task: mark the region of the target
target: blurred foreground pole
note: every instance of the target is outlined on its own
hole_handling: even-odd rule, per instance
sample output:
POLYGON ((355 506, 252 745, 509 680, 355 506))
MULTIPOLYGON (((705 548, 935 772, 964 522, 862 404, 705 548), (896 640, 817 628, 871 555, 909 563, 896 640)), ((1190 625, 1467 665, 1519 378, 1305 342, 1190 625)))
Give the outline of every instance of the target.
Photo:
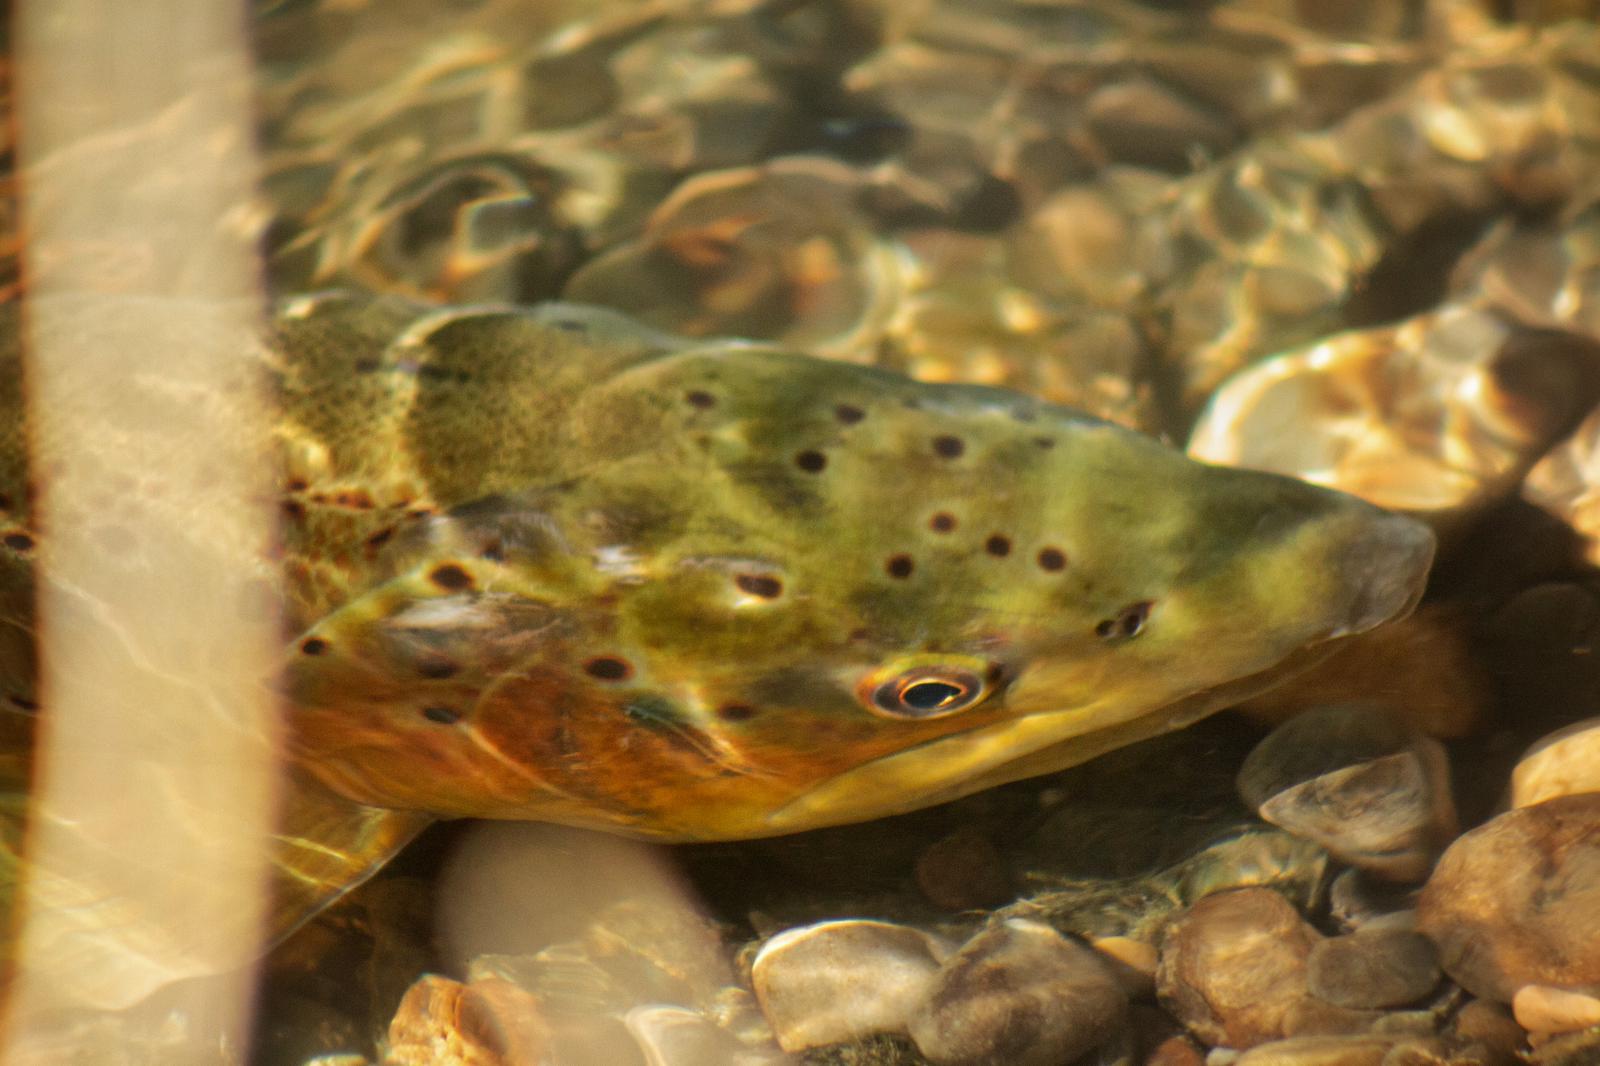
POLYGON ((270 687, 277 640, 273 572, 268 562, 267 420, 255 357, 260 301, 254 256, 253 149, 243 3, 231 0, 18 0, 14 26, 25 260, 24 346, 40 544, 41 741, 28 839, 22 927, 0 1062, 139 1061, 139 1014, 112 1014, 155 993, 161 1063, 235 1061, 248 1020, 250 961, 256 953, 273 786, 275 729, 270 687), (170 982, 228 970, 233 973, 164 989, 170 982))

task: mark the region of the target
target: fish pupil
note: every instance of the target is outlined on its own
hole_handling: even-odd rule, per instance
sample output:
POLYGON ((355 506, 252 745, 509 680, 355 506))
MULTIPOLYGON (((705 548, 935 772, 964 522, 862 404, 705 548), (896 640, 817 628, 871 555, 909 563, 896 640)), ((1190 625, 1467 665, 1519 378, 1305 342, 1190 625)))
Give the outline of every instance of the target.
POLYGON ((922 680, 905 687, 900 694, 900 699, 906 706, 919 711, 930 711, 942 708, 966 695, 966 690, 960 686, 947 682, 935 680, 922 680))

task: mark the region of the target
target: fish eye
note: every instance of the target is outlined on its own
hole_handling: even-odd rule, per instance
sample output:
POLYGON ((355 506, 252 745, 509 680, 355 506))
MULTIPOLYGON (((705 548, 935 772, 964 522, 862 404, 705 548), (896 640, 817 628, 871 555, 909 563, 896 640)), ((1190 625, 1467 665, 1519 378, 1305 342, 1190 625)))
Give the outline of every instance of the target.
POLYGON ((923 666, 906 670, 878 684, 871 692, 869 708, 880 715, 900 719, 927 719, 940 717, 966 709, 981 701, 987 694, 984 683, 978 675, 964 669, 935 666, 923 666))

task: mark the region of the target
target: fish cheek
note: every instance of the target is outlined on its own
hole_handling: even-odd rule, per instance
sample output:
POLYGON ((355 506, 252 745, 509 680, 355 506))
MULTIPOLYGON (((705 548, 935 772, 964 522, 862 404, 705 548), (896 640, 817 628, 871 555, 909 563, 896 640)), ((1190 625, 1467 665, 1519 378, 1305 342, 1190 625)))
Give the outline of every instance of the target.
MULTIPOLYGON (((543 793, 559 796, 561 805, 574 811, 570 818, 543 812, 543 817, 669 839, 707 839, 750 834, 759 812, 780 804, 794 790, 786 780, 748 762, 709 722, 701 722, 676 701, 629 676, 594 676, 595 660, 575 672, 568 664, 542 663, 522 668, 499 679, 480 702, 475 726, 483 742, 540 788, 529 800, 549 804, 543 793)), ((499 815, 541 816, 537 810, 519 807, 508 789, 508 805, 499 815)))

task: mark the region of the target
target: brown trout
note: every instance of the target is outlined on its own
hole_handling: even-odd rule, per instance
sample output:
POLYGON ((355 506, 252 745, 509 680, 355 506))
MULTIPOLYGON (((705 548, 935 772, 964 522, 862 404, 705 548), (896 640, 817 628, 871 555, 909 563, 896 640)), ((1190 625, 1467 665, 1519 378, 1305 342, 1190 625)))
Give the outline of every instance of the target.
MULTIPOLYGON (((438 310, 391 298, 320 293, 282 304, 268 366, 281 403, 282 567, 290 627, 283 678, 290 784, 277 845, 279 933, 371 874, 432 818, 542 819, 672 842, 753 837, 890 815, 1061 767, 1194 720, 1315 661, 1332 642, 1406 613, 1419 598, 1434 546, 1422 524, 1290 478, 1198 464, 1140 434, 1020 395, 980 386, 938 385, 741 341, 689 341, 653 332, 615 313, 576 305, 438 310)), ((9 429, 0 467, 6 515, 0 687, 15 747, 37 705, 29 653, 32 531, 19 433, 9 429)), ((5 377, 9 427, 20 425, 14 360, 5 377)))

